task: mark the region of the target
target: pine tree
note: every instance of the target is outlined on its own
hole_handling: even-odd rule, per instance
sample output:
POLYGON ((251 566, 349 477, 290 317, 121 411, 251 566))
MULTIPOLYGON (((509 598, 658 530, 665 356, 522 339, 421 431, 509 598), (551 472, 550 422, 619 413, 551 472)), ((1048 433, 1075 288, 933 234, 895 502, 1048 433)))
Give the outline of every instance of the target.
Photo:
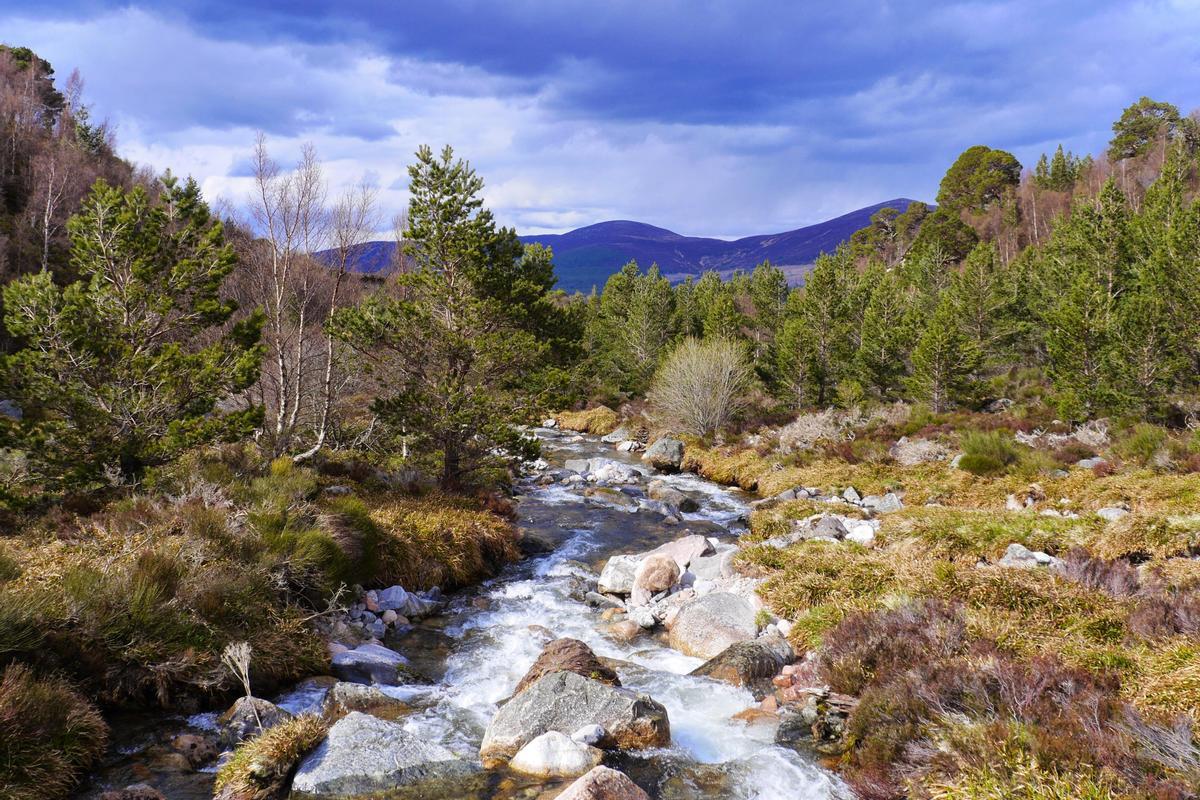
POLYGON ((833 400, 833 390, 851 366, 854 353, 851 297, 856 277, 848 248, 840 248, 834 255, 822 254, 807 277, 803 290, 791 300, 779 344, 778 367, 781 377, 795 397, 823 406, 833 400))
POLYGON ((912 307, 905 289, 896 273, 890 271, 878 274, 864 313, 859 344, 855 357, 855 372, 862 385, 883 400, 892 399, 903 384, 907 371, 907 360, 912 344, 913 332, 912 307))
POLYGON ((954 405, 966 402, 973 398, 977 380, 976 373, 982 360, 978 347, 961 328, 953 299, 948 296, 941 302, 918 340, 912 356, 913 372, 910 384, 915 395, 929 403, 934 413, 942 413, 954 405))
POLYGON ((498 227, 480 197, 484 183, 467 163, 455 157, 448 146, 436 157, 428 147, 421 147, 410 169, 410 201, 404 251, 415 268, 396 277, 402 292, 373 294, 357 307, 342 310, 334 317, 333 330, 385 375, 389 394, 374 401, 374 411, 395 437, 402 439, 418 461, 438 470, 441 487, 457 489, 504 455, 531 456, 536 448, 514 427, 538 412, 538 398, 529 396, 528 376, 545 367, 550 345, 538 322, 547 289, 554 282, 535 252, 528 263, 513 231, 498 227))
POLYGON ((240 410, 220 410, 219 404, 255 381, 262 353, 257 343, 262 319, 257 313, 229 326, 237 305, 221 296, 221 287, 237 261, 233 250, 224 240, 222 224, 211 216, 194 181, 179 182, 168 173, 155 203, 141 187, 129 191, 98 182, 69 226, 72 264, 80 279, 61 289, 46 271, 14 281, 4 289, 5 325, 25 347, 5 360, 5 394, 22 406, 23 420, 2 419, 5 443, 25 451, 47 489, 86 488, 105 472, 132 480, 147 466, 162 463, 186 447, 227 436, 246 435, 262 420, 262 407, 243 405, 240 410))
POLYGON ((735 306, 733 294, 729 287, 724 287, 713 298, 708 305, 703 324, 704 339, 711 339, 734 340, 740 338, 743 319, 735 306))
POLYGON ((999 255, 993 243, 981 243, 974 248, 961 267, 953 276, 948 290, 957 308, 963 329, 973 340, 984 358, 998 360, 1005 354, 1016 333, 1012 312, 1015 301, 1013 288, 1000 264, 999 255))

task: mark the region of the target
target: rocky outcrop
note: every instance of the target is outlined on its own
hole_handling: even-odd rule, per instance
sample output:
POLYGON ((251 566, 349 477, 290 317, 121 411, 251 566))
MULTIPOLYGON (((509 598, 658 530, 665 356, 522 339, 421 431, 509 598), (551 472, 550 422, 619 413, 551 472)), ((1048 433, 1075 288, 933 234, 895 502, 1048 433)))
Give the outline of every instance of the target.
POLYGON ((672 438, 664 437, 657 440, 646 449, 642 459, 661 472, 678 472, 682 464, 684 453, 684 445, 682 441, 672 438))
POLYGON ((543 778, 565 778, 583 775, 601 762, 603 754, 600 749, 578 741, 558 731, 547 731, 524 745, 510 761, 509 767, 518 772, 543 778))
POLYGON ((218 718, 218 725, 220 729, 220 743, 227 748, 233 748, 239 743, 289 719, 292 715, 270 702, 261 698, 241 697, 231 707, 218 718))
POLYGON ((574 782, 562 793, 557 796, 556 800, 650 800, 649 796, 629 778, 619 771, 599 765, 574 782))
POLYGON ((407 732, 401 725, 358 712, 352 712, 331 726, 325 741, 302 762, 292 782, 292 796, 307 796, 347 798, 383 792, 399 787, 434 781, 450 780, 471 775, 477 768, 443 747, 407 732))
POLYGON ((747 688, 759 699, 773 691, 772 680, 794 656, 788 643, 780 637, 764 638, 734 643, 704 664, 692 671, 692 675, 708 677, 747 688))
POLYGON ((513 694, 516 695, 545 675, 557 671, 566 671, 613 686, 620 686, 620 681, 616 673, 602 662, 584 642, 571 638, 558 638, 548 643, 515 688, 513 694))
POLYGON ((597 724, 604 728, 608 736, 606 743, 610 747, 629 749, 664 746, 670 742, 670 728, 666 709, 649 697, 631 690, 612 686, 571 672, 558 671, 541 676, 502 706, 485 731, 480 752, 485 764, 494 764, 511 758, 526 744, 547 731, 555 730, 568 735, 586 725, 597 724))
POLYGON ((737 595, 727 592, 714 592, 690 601, 680 608, 670 627, 670 646, 686 654, 707 659, 714 658, 732 644, 753 639, 757 632, 755 611, 747 601, 737 595))

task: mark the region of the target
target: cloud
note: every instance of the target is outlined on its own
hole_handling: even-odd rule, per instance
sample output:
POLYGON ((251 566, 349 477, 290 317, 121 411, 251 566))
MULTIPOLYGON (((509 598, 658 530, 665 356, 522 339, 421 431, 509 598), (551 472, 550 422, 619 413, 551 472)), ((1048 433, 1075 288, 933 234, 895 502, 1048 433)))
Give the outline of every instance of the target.
POLYGON ((501 221, 527 233, 555 231, 612 218, 638 219, 689 234, 735 236, 789 229, 896 196, 931 198, 944 169, 964 147, 981 143, 1007 148, 1028 164, 1061 141, 1076 152, 1098 152, 1119 109, 1144 93, 1189 108, 1200 103, 1200 11, 1195 2, 961 2, 936 4, 850 0, 834 4, 723 1, 554 0, 329 3, 296 0, 284 10, 264 0, 142 3, 62 0, 51 8, 32 0, 11 0, 0 14, 0 28, 11 42, 31 45, 64 72, 80 67, 97 113, 117 121, 120 151, 138 162, 197 175, 207 193, 238 202, 249 194, 247 160, 256 130, 264 130, 279 161, 293 160, 305 140, 315 144, 336 187, 373 175, 389 213, 405 204, 406 167, 417 144, 452 143, 487 180, 486 196, 501 221))

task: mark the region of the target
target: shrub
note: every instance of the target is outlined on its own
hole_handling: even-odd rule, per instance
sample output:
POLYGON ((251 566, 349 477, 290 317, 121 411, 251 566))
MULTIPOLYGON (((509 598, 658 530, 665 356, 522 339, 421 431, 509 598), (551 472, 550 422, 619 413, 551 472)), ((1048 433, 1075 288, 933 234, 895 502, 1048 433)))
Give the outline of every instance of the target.
POLYGON ((0 678, 0 795, 25 800, 49 800, 66 796, 83 774, 104 753, 108 730, 97 708, 62 680, 57 678, 38 678, 23 665, 13 664, 6 668, 0 678))
POLYGON ((1063 576, 1092 590, 1101 591, 1113 597, 1126 597, 1136 594, 1141 588, 1137 570, 1127 559, 1116 559, 1109 561, 1091 556, 1085 549, 1078 547, 1071 549, 1064 560, 1063 576))
POLYGON ((980 476, 1001 474, 1018 461, 1020 452, 1014 440, 1004 431, 969 431, 963 434, 961 443, 963 454, 958 466, 964 470, 980 476))
POLYGON ((731 340, 721 339, 700 340, 688 337, 673 350, 656 373, 647 397, 652 419, 678 432, 705 437, 719 430, 740 406, 754 376, 742 345, 731 340))
POLYGON ((616 429, 618 425, 618 415, 610 408, 602 405, 591 409, 580 411, 566 411, 558 413, 555 417, 560 427, 564 429, 597 435, 606 435, 616 429))
POLYGON ((1124 460, 1142 466, 1148 466, 1152 464, 1160 450, 1166 442, 1166 432, 1157 426, 1147 423, 1142 423, 1137 425, 1123 438, 1114 445, 1113 450, 1124 460))
POLYGON ((218 771, 215 782, 216 796, 222 800, 268 800, 282 795, 294 770, 301 759, 324 739, 329 726, 328 721, 318 715, 304 714, 290 719, 239 745, 231 757, 218 771))
POLYGON ((1130 614, 1127 624, 1133 633, 1146 639, 1159 639, 1180 635, 1192 636, 1200 633, 1200 590, 1190 590, 1153 596, 1141 600, 1130 614))
POLYGON ((871 681, 883 681, 923 661, 942 659, 960 655, 966 647, 966 628, 961 611, 939 600, 925 600, 906 604, 895 610, 853 614, 845 618, 826 634, 818 659, 822 676, 834 691, 857 696, 871 681))

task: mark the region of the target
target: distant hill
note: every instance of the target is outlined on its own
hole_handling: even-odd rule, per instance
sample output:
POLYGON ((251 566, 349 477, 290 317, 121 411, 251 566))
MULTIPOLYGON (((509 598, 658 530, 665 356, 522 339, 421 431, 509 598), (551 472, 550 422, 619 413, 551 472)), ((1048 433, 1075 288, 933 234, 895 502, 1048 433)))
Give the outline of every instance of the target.
MULTIPOLYGON (((821 252, 831 252, 855 232, 869 223, 871 215, 888 205, 903 212, 913 200, 898 198, 853 211, 830 220, 783 233, 751 236, 732 241, 701 237, 684 236, 665 229, 634 221, 608 221, 580 228, 567 233, 521 236, 523 242, 543 244, 553 249, 559 288, 586 291, 593 286, 602 287, 607 277, 632 259, 644 267, 656 262, 664 274, 676 281, 711 269, 726 274, 736 269, 749 269, 766 260, 784 269, 793 283, 800 283, 811 264, 821 252)), ((356 254, 354 270, 370 273, 384 270, 390 263, 395 244, 388 242, 366 243, 356 254)))

